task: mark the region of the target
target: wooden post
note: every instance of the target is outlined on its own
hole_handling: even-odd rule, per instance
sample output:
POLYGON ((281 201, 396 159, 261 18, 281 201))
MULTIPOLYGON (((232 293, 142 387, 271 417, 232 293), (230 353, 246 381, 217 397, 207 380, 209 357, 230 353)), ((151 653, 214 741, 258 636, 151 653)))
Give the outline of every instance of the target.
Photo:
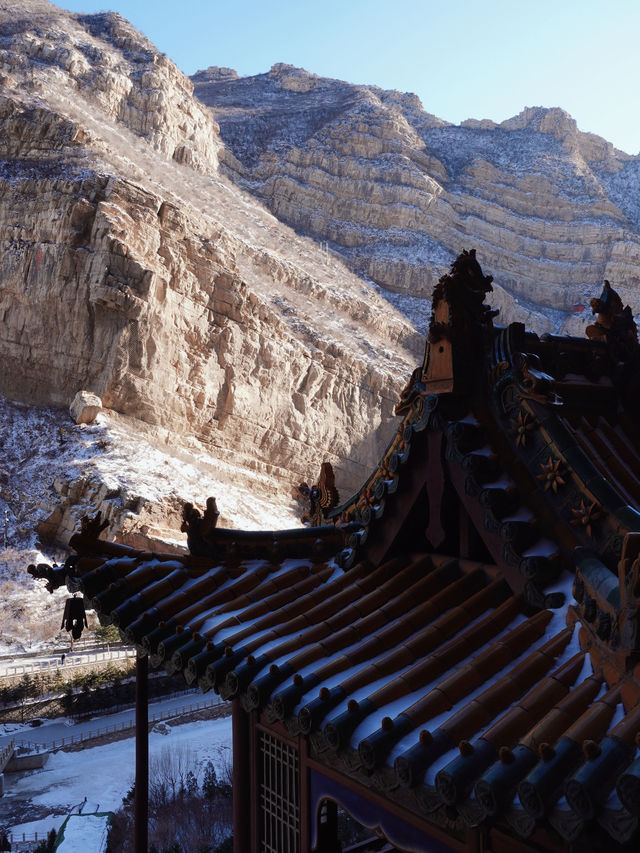
MULTIPOLYGON (((299 773, 300 784, 299 797, 300 819, 300 853, 307 853, 311 850, 310 809, 309 778, 309 771, 307 761, 308 754, 306 737, 298 736, 299 773)), ((338 850, 337 835, 337 811, 336 814, 336 829, 333 847, 327 847, 327 850, 332 851, 338 850)))
POLYGON ((251 847, 251 827, 253 820, 253 813, 251 807, 251 778, 250 721, 249 716, 242 708, 238 699, 234 699, 232 703, 232 729, 233 763, 232 791, 233 801, 233 853, 250 853, 251 847))
POLYGON ((145 655, 136 657, 136 766, 134 808, 134 853, 147 853, 148 847, 148 790, 149 786, 148 759, 148 657, 145 655))

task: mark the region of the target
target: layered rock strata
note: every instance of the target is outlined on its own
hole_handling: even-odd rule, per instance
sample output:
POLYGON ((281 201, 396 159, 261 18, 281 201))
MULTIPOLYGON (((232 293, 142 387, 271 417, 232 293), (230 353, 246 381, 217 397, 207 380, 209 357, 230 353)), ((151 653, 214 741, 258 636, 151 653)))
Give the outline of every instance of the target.
POLYGON ((0 3, 0 72, 3 89, 18 86, 24 90, 46 94, 47 86, 88 99, 108 120, 115 120, 146 140, 156 151, 202 171, 215 171, 221 146, 217 127, 210 115, 192 96, 193 84, 165 55, 161 53, 125 19, 116 13, 108 12, 92 15, 72 15, 43 0, 27 0, 19 3, 6 2, 0 3))
MULTIPOLYGON (((106 409, 143 423, 146 440, 208 456, 224 474, 220 481, 258 489, 261 499, 288 502, 289 484, 316 477, 322 460, 332 461, 342 493, 357 487, 379 457, 399 390, 422 352, 424 338, 406 316, 426 316, 432 284, 462 247, 473 247, 496 281, 492 302, 501 309, 501 322, 519 318, 535 329, 583 332, 589 300, 605 275, 637 312, 639 202, 638 160, 585 133, 560 110, 530 110, 502 125, 470 121, 456 128, 424 112, 417 97, 320 78, 289 66, 275 66, 268 74, 242 79, 230 69, 210 69, 189 80, 118 14, 72 15, 42 0, 0 2, 0 392, 17 401, 66 407, 81 388, 99 395, 106 409), (296 234, 256 201, 256 196, 296 229, 296 234)), ((78 506, 101 500, 117 522, 127 503, 102 495, 101 485, 67 487, 61 480, 53 490, 66 501, 62 520, 50 519, 69 533, 78 506)))
POLYGON ((391 290, 425 297, 462 247, 473 246, 498 283, 492 302, 502 309, 501 321, 523 320, 538 331, 583 332, 588 301, 605 277, 614 283, 636 314, 640 309, 640 157, 628 156, 597 136, 578 131, 575 121, 560 109, 532 108, 501 124, 470 120, 456 127, 425 112, 417 96, 323 78, 281 63, 268 73, 241 79, 226 69, 211 68, 194 74, 195 94, 212 109, 225 144, 222 160, 235 179, 265 201, 277 216, 344 257, 352 268, 391 290))
POLYGON ((219 147, 215 121, 189 94, 190 83, 117 15, 75 16, 31 0, 18 8, 3 3, 4 95, 0 106, 0 355, 5 366, 0 378, 0 393, 24 402, 67 406, 80 388, 101 396, 105 408, 145 421, 177 444, 193 442, 223 463, 270 479, 275 500, 289 500, 289 484, 314 475, 323 459, 333 461, 345 490, 360 484, 386 440, 399 381, 408 373, 422 344, 411 324, 340 263, 294 233, 214 171, 219 147), (136 113, 130 106, 135 85, 122 95, 138 56, 164 74, 160 99, 153 98, 136 113), (122 79, 96 91, 92 76, 105 68, 121 69, 122 79), (157 103, 166 106, 160 135, 147 120, 157 103), (36 32, 39 50, 24 54, 36 32), (192 156, 177 155, 188 141, 192 156), (77 48, 87 63, 71 61, 77 48))

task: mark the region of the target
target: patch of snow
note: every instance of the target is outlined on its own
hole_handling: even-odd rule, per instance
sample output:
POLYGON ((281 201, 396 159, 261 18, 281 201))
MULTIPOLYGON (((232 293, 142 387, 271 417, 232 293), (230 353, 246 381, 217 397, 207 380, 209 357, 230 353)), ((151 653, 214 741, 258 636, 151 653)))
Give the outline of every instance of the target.
MULTIPOLYGON (((552 540, 546 539, 540 539, 530 548, 523 552, 523 557, 534 557, 532 556, 549 557, 558 553, 558 544, 552 540)), ((545 586, 545 592, 556 591, 546 588, 545 586)), ((573 579, 573 575, 571 575, 571 579, 573 579)))
POLYGON ((609 731, 621 722, 625 717, 627 715, 622 702, 619 702, 616 706, 614 713, 611 720, 609 724, 609 731))
POLYGON ((426 785, 434 787, 435 783, 435 778, 439 771, 445 767, 460 754, 456 746, 436 758, 427 768, 424 775, 423 780, 426 785))
MULTIPOLYGON (((53 816, 37 822, 47 832, 57 818, 79 810, 84 804, 85 797, 100 812, 118 810, 135 777, 135 740, 130 738, 101 746, 70 752, 59 751, 52 754, 43 769, 5 777, 5 795, 2 801, 9 807, 12 800, 27 800, 36 805, 47 806, 53 816)), ((169 744, 173 750, 187 748, 193 754, 199 782, 209 759, 213 762, 219 778, 224 778, 231 761, 231 716, 173 726, 166 724, 167 733, 151 732, 149 736, 150 762, 169 744)), ((8 829, 29 832, 21 824, 8 829)))
MULTIPOLYGON (((574 601, 573 594, 573 584, 575 579, 575 575, 571 571, 563 570, 558 578, 553 582, 545 586, 544 591, 546 595, 557 592, 562 592, 565 596, 565 603, 571 603, 574 601)), ((557 543, 550 543, 553 547, 550 554, 543 554, 543 556, 551 556, 551 553, 557 553, 557 543)), ((541 540, 543 543, 545 540, 541 540)))
MULTIPOLYGON (((500 478, 494 481, 483 484, 482 489, 506 489, 515 485, 513 481, 507 474, 503 474, 500 478)), ((526 552, 523 556, 529 556, 526 552)))
POLYGON ((57 853, 105 853, 107 846, 107 839, 109 828, 109 815, 80 814, 78 815, 70 815, 63 829, 63 839, 57 848, 57 853))
POLYGON ((207 496, 216 494, 221 512, 220 526, 248 529, 280 529, 300 526, 297 510, 284 488, 274 494, 272 479, 265 474, 244 471, 223 460, 212 460, 201 445, 192 440, 187 447, 176 447, 167 434, 151 432, 144 424, 104 411, 92 425, 75 425, 66 410, 49 407, 31 407, 0 398, 0 445, 4 449, 0 463, 0 591, 4 604, 0 627, 0 654, 9 654, 50 641, 59 629, 66 589, 50 595, 41 581, 34 581, 26 572, 27 564, 61 562, 67 555, 59 549, 39 544, 37 526, 46 521, 65 500, 78 526, 82 516, 96 511, 89 498, 83 495, 83 489, 113 504, 115 513, 135 521, 136 513, 127 506, 150 508, 161 506, 172 512, 174 528, 162 527, 157 536, 184 546, 187 538, 178 531, 180 507, 185 500, 202 507, 207 496), (77 488, 78 498, 68 497, 77 488), (250 498, 248 483, 253 482, 250 498))
MULTIPOLYGON (((465 705, 497 682, 508 672, 565 627, 565 607, 555 611, 546 627, 544 634, 529 645, 526 650, 464 697, 450 709, 446 710, 425 722, 423 727, 433 731, 461 709, 465 705)), ((371 714, 356 728, 351 737, 351 745, 356 746, 362 740, 379 728, 383 717, 388 716, 393 718, 411 707, 412 703, 421 701, 424 696, 445 677, 441 674, 430 683, 410 694, 381 707, 371 714)), ((526 617, 519 613, 502 632, 478 649, 473 658, 468 662, 472 665, 475 658, 495 643, 501 641, 511 631, 525 621, 526 617)), ((402 750, 407 748, 406 741, 414 743, 418 734, 416 730, 400 741, 392 752, 391 762, 402 750)), ((569 659, 566 648, 556 659, 557 666, 569 659)), ((465 666, 467 661, 463 661, 460 666, 465 666)), ((369 689, 366 695, 371 694, 369 689)))

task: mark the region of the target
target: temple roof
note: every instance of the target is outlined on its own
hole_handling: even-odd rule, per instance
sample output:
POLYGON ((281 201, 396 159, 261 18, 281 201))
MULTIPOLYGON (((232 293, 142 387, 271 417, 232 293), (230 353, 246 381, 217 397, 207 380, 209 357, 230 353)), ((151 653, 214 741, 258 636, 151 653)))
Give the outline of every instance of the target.
POLYGON ((71 542, 78 555, 47 575, 53 587, 65 579, 70 589, 82 591, 103 622, 111 622, 156 665, 220 693, 306 737, 317 761, 460 837, 466 827, 501 822, 543 849, 555 849, 559 841, 625 845, 637 842, 640 807, 640 610, 640 484, 637 341, 627 313, 606 288, 593 306, 598 315, 586 339, 534 335, 519 324, 498 328, 483 299, 492 287, 472 253, 463 253, 437 287, 425 358, 400 397, 397 431, 374 473, 348 501, 328 512, 323 526, 264 533, 220 530, 209 513, 186 512, 191 556, 151 554, 98 539, 99 526, 89 524, 71 542))

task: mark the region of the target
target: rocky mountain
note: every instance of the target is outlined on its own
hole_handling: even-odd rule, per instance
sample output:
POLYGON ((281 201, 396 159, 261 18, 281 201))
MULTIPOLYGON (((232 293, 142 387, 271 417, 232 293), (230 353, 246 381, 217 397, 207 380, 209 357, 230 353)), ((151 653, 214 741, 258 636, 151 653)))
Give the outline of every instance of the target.
POLYGON ((309 234, 345 259, 351 268, 390 290, 429 297, 434 284, 462 247, 473 246, 498 285, 491 301, 501 309, 502 323, 518 318, 537 330, 581 334, 587 317, 588 300, 607 277, 638 314, 640 306, 640 157, 630 157, 595 135, 580 132, 571 116, 559 109, 530 108, 504 123, 470 120, 456 127, 426 112, 417 96, 324 78, 281 63, 264 74, 240 79, 231 69, 210 68, 193 76, 196 96, 212 109, 225 145, 220 157, 228 174, 266 203, 273 213, 300 233, 309 234))
POLYGON ((231 69, 209 68, 190 79, 118 14, 75 15, 42 0, 0 1, 0 393, 12 403, 0 407, 0 438, 12 450, 0 458, 0 513, 11 538, 32 527, 64 541, 88 506, 99 507, 119 533, 138 542, 170 537, 180 523, 180 503, 217 491, 224 524, 291 523, 290 485, 315 476, 323 459, 333 462, 342 495, 361 484, 386 442, 398 393, 421 355, 432 286, 460 249, 476 247, 482 266, 496 278, 492 300, 504 322, 519 318, 540 331, 564 329, 581 333, 589 312, 582 310, 606 276, 638 312, 640 161, 585 133, 560 110, 528 110, 503 125, 470 121, 456 128, 427 113, 415 96, 321 78, 282 64, 257 77, 241 78, 231 69), (80 388, 101 396, 105 409, 95 430, 76 426, 54 407, 67 407, 80 388), (136 486, 146 459, 153 459, 154 485, 136 486), (167 502, 152 508, 168 490, 167 502))
MULTIPOLYGON (((384 444, 397 395, 423 345, 412 324, 340 261, 293 232, 217 171, 222 149, 218 128, 209 111, 192 95, 192 83, 119 15, 109 13, 85 16, 65 12, 42 0, 0 1, 0 359, 0 394, 27 404, 68 406, 79 388, 98 393, 107 409, 142 425, 145 441, 190 450, 236 472, 233 482, 268 494, 272 502, 289 505, 291 484, 315 476, 323 459, 330 459, 338 471, 339 485, 347 491, 362 482, 384 444)), ((114 519, 133 500, 116 487, 107 489, 101 507, 114 519)))

